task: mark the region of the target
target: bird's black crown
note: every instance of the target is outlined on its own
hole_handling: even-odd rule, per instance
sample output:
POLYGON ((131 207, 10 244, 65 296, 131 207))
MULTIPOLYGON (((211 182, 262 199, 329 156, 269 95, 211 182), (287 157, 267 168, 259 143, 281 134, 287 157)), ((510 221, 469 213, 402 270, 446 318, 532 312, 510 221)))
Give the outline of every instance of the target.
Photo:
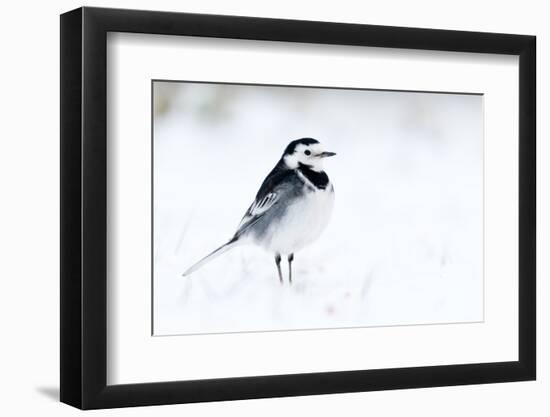
POLYGON ((284 152, 284 155, 289 155, 294 153, 295 149, 299 144, 310 145, 319 143, 319 141, 315 139, 311 138, 302 138, 293 141, 289 143, 284 152))

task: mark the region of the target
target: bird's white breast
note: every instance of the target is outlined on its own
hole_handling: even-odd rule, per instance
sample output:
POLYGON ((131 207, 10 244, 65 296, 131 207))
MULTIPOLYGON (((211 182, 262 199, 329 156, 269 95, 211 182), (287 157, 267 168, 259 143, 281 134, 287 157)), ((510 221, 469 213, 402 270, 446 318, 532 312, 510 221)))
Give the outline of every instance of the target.
POLYGON ((321 234, 328 224, 333 209, 334 201, 334 191, 330 182, 324 190, 308 188, 303 197, 297 199, 289 205, 284 216, 276 223, 272 225, 265 239, 261 244, 269 251, 284 254, 288 254, 296 252, 316 240, 321 234))

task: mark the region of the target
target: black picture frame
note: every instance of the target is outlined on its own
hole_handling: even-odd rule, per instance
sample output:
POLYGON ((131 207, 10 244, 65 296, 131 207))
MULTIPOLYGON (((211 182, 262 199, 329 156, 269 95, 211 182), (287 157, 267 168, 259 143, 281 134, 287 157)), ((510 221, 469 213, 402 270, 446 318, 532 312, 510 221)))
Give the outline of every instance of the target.
POLYGON ((89 409, 336 393, 533 380, 536 376, 536 145, 535 137, 536 75, 536 38, 532 36, 274 19, 83 7, 61 15, 61 306, 60 310, 61 328, 61 401, 82 409, 89 409), (107 385, 107 303, 107 180, 106 41, 108 32, 122 32, 328 44, 517 55, 519 59, 519 318, 519 361, 333 372, 117 385, 107 385))

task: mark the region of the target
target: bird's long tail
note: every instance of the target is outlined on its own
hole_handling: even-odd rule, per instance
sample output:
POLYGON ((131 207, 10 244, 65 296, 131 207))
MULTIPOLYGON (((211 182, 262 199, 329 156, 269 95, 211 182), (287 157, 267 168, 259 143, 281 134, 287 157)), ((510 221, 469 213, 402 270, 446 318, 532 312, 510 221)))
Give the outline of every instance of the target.
POLYGON ((200 268, 220 255, 226 252, 234 247, 238 245, 239 241, 238 238, 234 238, 225 244, 219 247, 186 270, 181 276, 187 276, 191 274, 200 268))

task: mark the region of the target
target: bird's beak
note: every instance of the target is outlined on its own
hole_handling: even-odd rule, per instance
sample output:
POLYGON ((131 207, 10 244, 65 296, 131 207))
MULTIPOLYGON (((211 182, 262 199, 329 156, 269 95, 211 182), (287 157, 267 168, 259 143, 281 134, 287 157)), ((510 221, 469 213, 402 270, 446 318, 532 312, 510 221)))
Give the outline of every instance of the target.
POLYGON ((318 157, 322 158, 335 156, 337 154, 333 152, 323 152, 319 154, 318 153, 318 157))

